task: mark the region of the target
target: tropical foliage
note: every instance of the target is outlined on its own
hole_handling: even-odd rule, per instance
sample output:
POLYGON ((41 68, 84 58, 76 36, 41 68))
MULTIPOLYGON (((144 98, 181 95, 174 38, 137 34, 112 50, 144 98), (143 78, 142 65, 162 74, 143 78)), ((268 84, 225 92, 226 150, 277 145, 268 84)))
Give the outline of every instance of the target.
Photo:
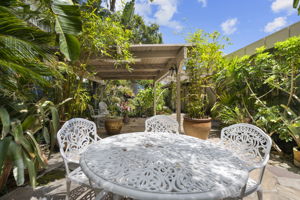
POLYGON ((104 90, 104 94, 102 98, 102 102, 103 101, 108 105, 108 109, 110 113, 110 118, 122 117, 126 112, 134 108, 131 102, 131 99, 134 95, 132 90, 130 87, 130 83, 129 81, 121 80, 112 80, 106 82, 104 90))
MULTIPOLYGON (((142 89, 139 90, 137 94, 133 100, 134 109, 131 115, 139 117, 152 116, 153 114, 154 96, 154 92, 152 84, 152 81, 142 81, 141 84, 142 89)), ((162 113, 166 111, 165 106, 165 97, 167 93, 167 89, 166 88, 162 88, 162 84, 157 84, 156 87, 156 109, 157 113, 162 113)))
POLYGON ((218 98, 218 102, 215 106, 214 110, 215 115, 225 123, 230 124, 241 122, 249 122, 255 124, 263 129, 272 136, 278 135, 283 140, 288 141, 295 140, 299 146, 300 142, 299 138, 300 134, 299 129, 300 125, 299 121, 300 109, 299 111, 300 101, 299 97, 300 95, 299 87, 300 81, 300 56, 299 52, 300 44, 300 37, 293 37, 281 42, 277 42, 274 48, 267 50, 263 47, 258 49, 255 55, 251 56, 245 56, 241 58, 236 58, 228 60, 224 69, 219 72, 215 77, 218 98))
POLYGON ((36 170, 41 167, 45 167, 45 157, 42 153, 35 137, 38 133, 43 134, 45 142, 49 143, 52 151, 56 140, 55 136, 59 125, 57 109, 53 103, 44 99, 39 100, 39 93, 51 88, 50 78, 55 77, 59 77, 58 72, 52 65, 54 58, 51 54, 50 45, 55 35, 43 31, 35 26, 30 26, 28 22, 19 17, 17 8, 12 7, 14 1, 9 1, 0 5, 0 44, 1 48, 0 53, 0 97, 1 105, 0 109, 1 129, 2 134, 0 141, 1 154, 0 159, 0 175, 6 179, 13 166, 14 175, 17 185, 23 184, 25 180, 24 175, 24 169, 27 167, 30 179, 30 183, 34 186, 36 182, 36 170), (5 167, 8 168, 8 174, 2 174, 5 167))
POLYGON ((227 38, 222 37, 218 32, 206 33, 202 30, 199 30, 194 33, 189 35, 187 38, 187 42, 194 45, 188 49, 188 57, 186 65, 186 70, 189 77, 188 84, 188 93, 186 97, 187 101, 187 115, 192 118, 202 118, 206 117, 210 114, 210 110, 213 104, 211 97, 211 93, 214 89, 214 85, 212 79, 215 73, 221 69, 222 69, 224 60, 221 50, 224 48, 224 40, 226 43, 227 38))
MULTIPOLYGON (((93 91, 98 86, 87 79, 94 75, 86 73, 90 57, 102 55, 116 60, 116 67, 120 64, 126 64, 130 69, 131 55, 128 49, 131 42, 142 43, 161 42, 161 36, 156 25, 147 26, 141 17, 134 14, 134 0, 124 4, 124 9, 120 11, 115 10, 116 1, 112 0, 107 1, 95 0, 82 1, 48 0, 9 0, 0 2, 0 128, 1 132, 0 147, 0 178, 6 178, 13 169, 17 185, 21 185, 25 182, 24 169, 28 170, 31 185, 35 186, 36 182, 37 170, 46 165, 46 159, 44 154, 41 150, 38 142, 48 144, 51 152, 54 148, 56 133, 59 127, 59 120, 67 120, 73 117, 86 116, 87 105, 91 102, 93 91), (101 6, 106 3, 108 9, 101 6)), ((121 86, 120 91, 124 96, 126 87, 121 86)), ((5 180, 1 183, 5 184, 5 180)))

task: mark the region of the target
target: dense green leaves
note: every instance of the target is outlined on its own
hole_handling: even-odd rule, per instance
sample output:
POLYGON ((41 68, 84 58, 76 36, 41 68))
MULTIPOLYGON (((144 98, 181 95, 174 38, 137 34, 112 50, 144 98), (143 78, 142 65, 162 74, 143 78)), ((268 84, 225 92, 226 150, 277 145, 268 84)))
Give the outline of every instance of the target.
POLYGON ((123 11, 121 20, 123 25, 127 26, 132 19, 134 15, 134 4, 135 0, 133 0, 131 1, 126 3, 125 7, 123 11))
POLYGON ((49 67, 49 65, 53 60, 47 45, 53 38, 51 34, 40 30, 39 28, 33 26, 29 26, 27 22, 18 17, 10 8, 0 6, 0 84, 1 82, 0 93, 7 98, 14 97, 14 99, 27 99, 33 96, 31 93, 31 88, 28 87, 33 84, 45 87, 45 86, 49 86, 46 76, 50 76, 53 75, 53 68, 49 67), (46 65, 43 61, 47 61, 46 65))
MULTIPOLYGON (((134 107, 133 113, 134 115, 139 117, 146 116, 152 116, 153 114, 154 94, 153 86, 148 86, 150 87, 146 87, 142 90, 139 90, 139 91, 133 100, 132 103, 134 107)), ((166 88, 162 88, 162 84, 157 84, 156 89, 156 111, 159 113, 163 111, 164 111, 165 102, 164 99, 166 95, 167 90, 166 88)))
POLYGON ((71 60, 73 61, 78 59, 79 58, 80 50, 80 45, 78 40, 75 36, 79 34, 80 33, 82 29, 82 25, 80 17, 80 11, 78 6, 73 5, 73 3, 71 2, 59 0, 54 0, 51 6, 52 10, 55 15, 55 30, 56 32, 59 36, 59 40, 60 50, 69 61, 71 60))
POLYGON ((61 53, 62 52, 68 60, 74 60, 78 59, 78 58, 80 54, 80 44, 78 40, 75 36, 68 34, 60 34, 59 41, 61 53))
POLYGON ((134 15, 133 19, 130 22, 129 27, 131 31, 132 29, 132 35, 131 39, 130 39, 133 44, 140 44, 138 43, 147 44, 158 44, 163 43, 162 36, 162 35, 159 31, 159 25, 155 24, 146 25, 143 18, 142 17, 138 15, 134 15))
POLYGON ((294 0, 293 3, 293 8, 298 9, 298 15, 300 15, 300 0, 294 0))
POLYGON ((32 161, 30 157, 27 156, 25 152, 23 152, 23 155, 24 161, 27 167, 29 175, 30 185, 34 187, 36 186, 36 179, 37 175, 34 162, 32 161))
MULTIPOLYGON (((90 12, 82 12, 83 24, 83 32, 80 36, 80 39, 82 46, 81 62, 87 63, 90 57, 95 55, 97 56, 101 55, 110 57, 115 59, 118 64, 131 63, 132 59, 131 53, 129 51, 131 32, 130 30, 126 30, 120 22, 115 20, 111 17, 102 18, 94 11, 90 12)), ((90 6, 92 5, 86 5, 87 7, 90 6)))
MULTIPOLYGON (((144 43, 161 42, 161 36, 158 25, 149 26, 145 25, 142 19, 134 16, 134 0, 126 3, 124 11, 112 13, 108 11, 105 15, 101 11, 100 0, 80 1, 84 6, 74 5, 72 0, 64 0, 20 1, 0 1, 0 99, 1 103, 0 114, 0 129, 1 133, 0 148, 0 172, 4 163, 8 162, 14 165, 13 173, 18 185, 24 184, 24 169, 27 168, 31 185, 35 187, 36 181, 37 169, 46 165, 46 160, 38 142, 50 144, 50 150, 53 151, 56 141, 56 134, 59 128, 59 118, 58 109, 62 110, 63 119, 84 115, 91 96, 87 87, 89 83, 84 82, 81 72, 86 69, 86 64, 90 56, 97 55, 107 56, 117 60, 117 64, 128 64, 133 60, 129 50, 130 42, 144 43), (82 45, 84 51, 79 51, 82 45), (71 102, 66 105, 62 105, 68 101, 71 102), (55 104, 46 100, 51 99, 55 104)), ((113 6, 116 1, 111 1, 113 6)))
POLYGON ((202 30, 199 30, 194 33, 189 35, 186 41, 194 45, 188 49, 188 57, 186 65, 186 70, 189 76, 189 80, 188 93, 186 96, 187 102, 187 113, 189 117, 194 118, 201 118, 206 117, 210 114, 210 110, 214 102, 211 102, 211 98, 208 96, 212 93, 210 92, 214 87, 212 80, 215 73, 222 68, 224 60, 221 50, 224 48, 224 41, 227 41, 227 38, 223 38, 218 32, 206 33, 202 30))
POLYGON ((0 140, 0 177, 2 173, 2 169, 4 162, 5 162, 8 150, 8 148, 12 139, 11 137, 6 137, 0 140))
POLYGON ((52 106, 50 108, 52 120, 50 122, 51 136, 50 134, 51 140, 50 139, 51 144, 51 148, 50 149, 52 153, 52 150, 53 152, 54 146, 56 143, 56 135, 59 129, 59 115, 56 107, 52 106))
POLYGON ((269 135, 277 134, 280 139, 287 141, 295 140, 299 146, 300 140, 294 136, 300 134, 297 124, 299 118, 300 112, 299 108, 300 104, 300 93, 299 89, 300 79, 300 37, 292 37, 284 41, 275 43, 275 48, 267 50, 263 47, 257 49, 257 53, 251 57, 247 56, 228 60, 223 70, 216 74, 215 78, 218 97, 218 103, 215 105, 214 114, 225 123, 230 124, 241 122, 253 123, 265 130, 269 135), (242 112, 235 112, 238 107, 242 112), (239 114, 238 118, 235 114, 239 114))
POLYGON ((1 139, 4 139, 9 132, 10 130, 10 119, 9 114, 5 108, 4 107, 0 107, 0 118, 2 125, 2 132, 1 139))
MULTIPOLYGON (((37 132, 43 129, 43 135, 45 136, 45 140, 48 140, 53 150, 54 145, 56 141, 56 134, 58 130, 59 122, 58 114, 57 109, 51 101, 43 101, 38 102, 36 106, 32 108, 31 113, 30 111, 26 117, 25 115, 23 122, 22 121, 14 119, 11 123, 9 119, 9 124, 6 135, 10 134, 9 135, 0 140, 0 169, 2 169, 3 164, 7 160, 11 161, 14 166, 13 173, 17 183, 17 185, 22 185, 24 182, 24 169, 27 168, 29 173, 30 182, 34 187, 36 183, 36 167, 45 167, 45 159, 40 149, 39 145, 33 135, 28 131, 32 130, 37 132), (51 137, 45 133, 49 126, 50 129, 51 137)), ((2 107, 1 110, 2 115, 1 118, 7 118, 8 112, 5 108, 2 107)), ((17 117, 21 118, 20 116, 17 117)))
POLYGON ((9 149, 8 152, 9 156, 12 161, 14 165, 13 172, 14 177, 18 186, 22 185, 23 184, 25 180, 24 175, 24 169, 25 169, 22 152, 22 146, 12 141, 9 146, 8 149, 9 149))

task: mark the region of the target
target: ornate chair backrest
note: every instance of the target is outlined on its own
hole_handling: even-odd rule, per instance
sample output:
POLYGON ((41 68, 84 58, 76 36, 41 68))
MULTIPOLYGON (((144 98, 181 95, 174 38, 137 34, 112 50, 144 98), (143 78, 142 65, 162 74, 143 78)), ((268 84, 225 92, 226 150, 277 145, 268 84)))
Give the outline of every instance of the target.
POLYGON ((102 138, 97 135, 97 131, 95 123, 91 121, 85 119, 79 118, 73 118, 65 123, 59 131, 58 130, 57 137, 60 149, 60 151, 64 159, 68 162, 72 162, 79 163, 80 156, 81 152, 82 154, 90 144, 95 142, 102 138))
POLYGON ((168 116, 164 115, 157 115, 147 119, 145 122, 145 132, 161 132, 174 133, 178 134, 179 133, 178 130, 179 127, 177 121, 168 116))
POLYGON ((221 130, 221 143, 231 150, 236 153, 238 157, 250 165, 261 165, 268 160, 272 142, 271 138, 259 128, 255 126, 250 124, 241 123, 226 127, 221 130))

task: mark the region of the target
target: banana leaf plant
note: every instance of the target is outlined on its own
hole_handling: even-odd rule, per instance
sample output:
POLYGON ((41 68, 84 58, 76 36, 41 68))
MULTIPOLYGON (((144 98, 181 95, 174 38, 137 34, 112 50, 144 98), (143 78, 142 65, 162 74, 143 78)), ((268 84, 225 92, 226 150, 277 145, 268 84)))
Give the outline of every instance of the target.
MULTIPOLYGON (((56 142, 56 136, 59 126, 59 121, 57 107, 50 101, 41 100, 33 106, 29 107, 26 109, 19 110, 20 116, 22 116, 24 112, 28 112, 22 120, 10 116, 9 112, 4 106, 0 107, 1 130, 0 149, 0 176, 8 176, 10 172, 9 170, 8 174, 3 174, 5 166, 5 164, 11 163, 13 166, 13 171, 14 177, 18 186, 24 184, 25 180, 24 175, 24 170, 27 169, 28 171, 30 184, 34 187, 36 186, 36 180, 37 170, 41 168, 45 168, 47 164, 47 159, 42 152, 38 143, 34 136, 39 133, 43 134, 45 140, 50 146, 51 152, 53 149, 56 142)), ((65 101, 58 105, 59 106, 67 101, 65 101)), ((16 116, 14 112, 14 116, 16 116)))
POLYGON ((64 56, 66 60, 71 61, 75 61, 79 58, 80 50, 80 43, 77 37, 82 31, 82 22, 80 16, 80 7, 74 4, 72 0, 31 0, 25 1, 9 0, 5 3, 0 3, 3 7, 7 8, 9 7, 21 19, 31 24, 31 26, 37 27, 42 30, 49 33, 54 33, 57 37, 56 41, 60 51, 64 56))
POLYGON ((78 59, 80 54, 80 43, 76 36, 81 32, 82 28, 82 23, 80 17, 80 10, 79 6, 73 4, 72 0, 67 1, 63 0, 52 0, 51 5, 51 9, 54 15, 55 19, 55 31, 59 36, 59 44, 60 50, 69 61, 74 61, 78 59))

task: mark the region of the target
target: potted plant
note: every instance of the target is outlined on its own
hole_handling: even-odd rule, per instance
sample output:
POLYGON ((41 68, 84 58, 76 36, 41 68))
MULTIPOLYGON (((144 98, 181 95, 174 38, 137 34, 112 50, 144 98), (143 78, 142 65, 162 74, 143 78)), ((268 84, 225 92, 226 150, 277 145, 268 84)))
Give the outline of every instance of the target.
POLYGON ((108 102, 108 106, 109 114, 105 120, 105 123, 104 123, 107 134, 111 135, 118 134, 120 133, 123 125, 123 120, 121 108, 120 103, 121 105, 121 99, 118 97, 114 96, 110 98, 108 102))
POLYGON ((293 152, 294 164, 295 165, 298 167, 300 167, 300 116, 299 116, 290 108, 284 105, 280 105, 286 110, 287 116, 285 117, 284 115, 283 118, 284 124, 288 127, 289 133, 290 135, 297 144, 297 146, 293 148, 293 152))
POLYGON ((129 120, 128 114, 131 108, 130 97, 131 99, 134 95, 132 89, 129 87, 127 82, 121 81, 107 81, 106 84, 104 94, 104 100, 107 104, 110 115, 105 119, 105 128, 108 134, 116 134, 120 133, 121 130, 123 125, 123 119, 125 122, 129 121, 128 118, 129 120))
POLYGON ((220 50, 225 46, 220 43, 221 38, 219 32, 206 33, 201 30, 197 30, 194 34, 188 36, 187 42, 194 45, 188 49, 188 57, 186 65, 186 71, 188 75, 188 89, 186 97, 187 103, 186 107, 188 111, 184 117, 183 126, 185 134, 197 137, 203 139, 207 139, 211 128, 211 122, 210 111, 214 103, 215 99, 213 92, 213 79, 214 75, 218 70, 223 62, 223 56, 220 50))
POLYGON ((288 123, 288 128, 290 132, 290 134, 294 140, 297 144, 297 146, 295 147, 293 147, 293 151, 294 165, 298 167, 300 167, 300 116, 297 116, 289 125, 288 123))

